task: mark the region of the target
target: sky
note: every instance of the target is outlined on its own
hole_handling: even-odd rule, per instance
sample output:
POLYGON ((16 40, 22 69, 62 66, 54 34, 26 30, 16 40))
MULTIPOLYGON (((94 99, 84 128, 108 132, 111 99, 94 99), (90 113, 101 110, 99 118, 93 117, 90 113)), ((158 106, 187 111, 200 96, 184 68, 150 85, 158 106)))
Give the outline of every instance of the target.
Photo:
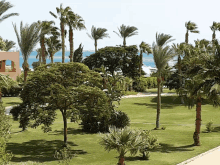
MULTIPOLYGON (((74 31, 74 47, 77 48, 81 42, 84 47, 84 50, 90 50, 94 51, 94 41, 88 37, 86 33, 91 33, 91 28, 93 25, 98 28, 106 28, 110 38, 105 38, 98 41, 98 49, 108 46, 123 45, 123 40, 116 34, 112 31, 118 32, 118 28, 123 24, 127 26, 134 26, 138 28, 138 35, 132 36, 126 40, 127 45, 138 45, 143 41, 151 45, 155 40, 156 33, 162 33, 171 35, 176 40, 172 43, 180 43, 185 41, 185 32, 186 34, 185 22, 190 21, 195 22, 198 26, 199 34, 189 33, 189 43, 194 44, 194 40, 203 39, 211 40, 212 34, 210 27, 214 21, 216 22, 220 22, 220 15, 219 11, 220 1, 216 0, 156 0, 6 0, 15 6, 9 10, 4 14, 15 13, 19 13, 19 16, 13 16, 0 23, 0 35, 3 39, 7 39, 16 42, 16 47, 19 48, 12 23, 16 24, 18 29, 20 26, 20 22, 23 21, 23 24, 30 24, 39 20, 43 21, 45 20, 49 21, 53 20, 58 28, 60 21, 48 13, 51 11, 56 14, 56 8, 62 3, 64 7, 70 6, 72 10, 84 19, 87 30, 78 31, 74 31)), ((66 41, 67 50, 69 50, 69 42, 67 36, 66 41)), ((220 34, 217 32, 217 39, 219 38, 220 34)), ((36 48, 40 47, 38 43, 36 48)))

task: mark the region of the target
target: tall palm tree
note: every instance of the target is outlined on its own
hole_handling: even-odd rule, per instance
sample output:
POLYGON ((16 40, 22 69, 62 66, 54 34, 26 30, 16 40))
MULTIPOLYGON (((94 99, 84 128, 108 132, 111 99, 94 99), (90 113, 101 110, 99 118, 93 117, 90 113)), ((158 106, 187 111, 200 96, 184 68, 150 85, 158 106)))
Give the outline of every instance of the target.
POLYGON ((151 46, 150 45, 145 43, 145 42, 142 41, 140 45, 139 44, 140 52, 140 62, 139 66, 140 78, 141 76, 141 70, 143 62, 143 53, 147 53, 149 56, 149 53, 152 53, 151 46))
POLYGON ((156 129, 159 129, 160 112, 161 108, 161 73, 165 68, 167 65, 168 61, 172 59, 174 57, 174 53, 172 48, 169 47, 171 46, 167 46, 167 42, 168 43, 174 40, 171 39, 172 36, 168 35, 162 33, 162 34, 157 35, 157 32, 156 35, 156 43, 154 42, 152 46, 153 56, 154 61, 157 68, 157 82, 158 88, 157 105, 157 110, 156 125, 156 129))
POLYGON ((198 28, 196 24, 196 23, 190 21, 185 23, 186 30, 185 39, 185 43, 188 44, 188 40, 189 32, 194 33, 199 33, 198 29, 197 31, 198 28))
POLYGON ((27 24, 24 26, 23 27, 23 22, 21 22, 20 27, 20 36, 17 29, 16 24, 15 25, 13 24, 14 29, 17 37, 18 43, 19 46, 23 56, 24 62, 22 66, 24 70, 24 82, 26 82, 27 73, 29 69, 28 58, 32 51, 39 41, 40 40, 40 36, 42 28, 40 24, 36 22, 32 23, 30 26, 27 24))
POLYGON ((97 40, 102 39, 105 37, 106 37, 110 38, 108 33, 106 33, 107 29, 103 28, 97 28, 96 30, 96 27, 92 26, 91 31, 91 35, 87 33, 88 36, 95 41, 95 45, 94 43, 95 47, 95 52, 97 52, 97 40))
POLYGON ((123 38, 123 46, 126 46, 126 38, 130 37, 134 35, 137 35, 138 34, 137 30, 139 30, 135 27, 133 26, 129 27, 131 26, 125 26, 123 23, 122 26, 121 25, 119 29, 118 27, 119 32, 120 33, 118 33, 114 31, 112 32, 115 32, 119 37, 123 38))
POLYGON ((216 36, 215 32, 218 30, 219 30, 220 26, 220 23, 214 22, 213 23, 211 27, 210 25, 210 29, 211 29, 213 33, 212 36, 212 40, 215 40, 216 36))
POLYGON ((71 11, 70 11, 67 17, 67 21, 69 28, 69 36, 70 50, 70 54, 69 59, 70 57, 70 62, 74 61, 73 60, 74 49, 73 36, 73 30, 79 30, 86 29, 84 21, 81 16, 80 16, 76 14, 71 11))
POLYGON ((61 50, 62 46, 60 41, 56 36, 52 36, 46 39, 46 44, 48 48, 48 50, 47 50, 49 54, 51 59, 51 63, 53 63, 53 58, 55 53, 61 50))
MULTIPOLYGON (((60 25, 61 32, 62 44, 62 63, 66 62, 65 61, 65 38, 64 40, 65 36, 65 27, 67 24, 67 19, 69 12, 70 10, 71 12, 71 8, 69 6, 65 8, 63 8, 62 4, 60 4, 60 8, 57 7, 56 10, 57 10, 57 14, 59 15, 60 25)), ((59 17, 52 12, 50 11, 49 13, 56 18, 57 18, 59 17)))
MULTIPOLYGON (((36 49, 37 54, 36 57, 37 58, 39 58, 39 65, 42 63, 43 59, 42 52, 42 48, 40 48, 36 49)), ((48 56, 48 53, 45 49, 44 55, 45 53, 45 60, 48 56)))
POLYGON ((46 53, 45 42, 45 36, 46 34, 50 34, 51 33, 51 29, 53 28, 52 24, 54 24, 54 21, 38 21, 38 23, 42 25, 42 31, 41 31, 42 33, 40 38, 40 42, 42 54, 43 64, 46 64, 46 56, 45 51, 46 53))
POLYGON ((3 14, 8 10, 14 6, 8 2, 5 2, 5 0, 1 0, 0 3, 0 17, 1 15, 0 19, 0 23, 6 19, 12 16, 16 16, 20 15, 17 13, 13 13, 7 14, 2 16, 2 14, 3 14))

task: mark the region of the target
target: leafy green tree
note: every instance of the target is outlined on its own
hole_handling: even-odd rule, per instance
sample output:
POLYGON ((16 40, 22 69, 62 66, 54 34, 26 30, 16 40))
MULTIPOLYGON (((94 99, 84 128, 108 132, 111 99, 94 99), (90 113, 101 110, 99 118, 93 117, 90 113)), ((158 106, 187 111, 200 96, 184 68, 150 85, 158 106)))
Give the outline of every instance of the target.
MULTIPOLYGON (((61 41, 62 45, 62 63, 66 62, 65 61, 65 27, 67 24, 67 19, 69 12, 70 14, 71 9, 68 5, 66 8, 63 8, 62 4, 60 4, 60 8, 57 7, 56 9, 57 13, 59 16, 60 23, 61 35, 62 43, 61 41)), ((53 17, 58 18, 58 16, 54 14, 54 13, 50 11, 49 13, 50 13, 53 17)))
POLYGON ((46 54, 45 41, 45 35, 50 34, 53 27, 52 24, 54 24, 54 21, 38 21, 39 25, 40 23, 42 28, 41 32, 40 37, 41 35, 40 39, 40 42, 42 54, 43 64, 46 64, 46 56, 45 52, 46 54))
POLYGON ((120 27, 119 29, 118 27, 119 32, 120 33, 118 33, 114 31, 112 32, 115 32, 119 37, 123 38, 123 46, 126 46, 126 38, 130 37, 134 35, 137 35, 138 34, 137 30, 139 30, 135 27, 133 26, 129 27, 131 26, 125 26, 123 23, 120 27))
POLYGON ((174 56, 175 55, 172 48, 166 44, 172 41, 172 36, 164 34, 157 34, 156 32, 156 43, 154 42, 152 47, 153 53, 153 57, 157 70, 157 78, 158 84, 157 82, 158 87, 157 102, 157 110, 156 125, 156 129, 159 129, 160 111, 161 109, 161 74, 167 65, 169 60, 171 60, 174 56))
POLYGON ((198 28, 196 24, 196 23, 190 21, 185 23, 186 30, 185 39, 185 43, 188 44, 188 40, 189 32, 194 33, 199 33, 198 29, 197 31, 198 28))
POLYGON ((10 2, 5 2, 5 0, 1 0, 0 3, 0 14, 1 18, 0 16, 0 22, 1 22, 8 18, 12 16, 16 16, 20 15, 17 13, 13 13, 7 14, 2 16, 2 14, 4 14, 8 10, 13 7, 12 3, 11 5, 10 2))
POLYGON ((119 156, 119 160, 118 165, 124 165, 125 158, 125 154, 129 151, 131 155, 135 155, 138 151, 139 147, 142 143, 139 131, 132 130, 127 127, 123 129, 118 129, 115 127, 110 127, 109 130, 110 133, 106 134, 105 135, 101 140, 100 143, 104 147, 106 151, 116 150, 118 152, 119 156))
POLYGON ((145 42, 142 41, 140 45, 139 44, 140 52, 140 60, 139 71, 140 77, 141 77, 143 61, 143 53, 147 53, 149 56, 149 53, 152 53, 151 46, 150 45, 145 43, 145 42))
POLYGON ((212 36, 212 40, 215 40, 216 38, 216 31, 218 31, 220 27, 220 23, 214 22, 214 20, 212 26, 210 26, 210 30, 211 29, 213 33, 212 36))
POLYGON ((81 45, 83 44, 80 44, 78 48, 79 49, 76 49, 75 53, 74 51, 73 62, 82 62, 83 56, 83 47, 81 45))
POLYGON ((84 21, 81 16, 80 16, 76 14, 71 11, 69 11, 69 14, 67 16, 67 23, 69 27, 69 36, 70 50, 70 54, 69 59, 70 57, 70 62, 72 62, 73 61, 74 51, 73 34, 73 30, 81 30, 86 29, 84 21))
POLYGON ((29 72, 28 56, 30 55, 34 48, 40 40, 41 28, 42 30, 41 25, 35 22, 30 25, 30 27, 27 23, 24 27, 23 24, 23 22, 21 22, 20 27, 20 36, 17 29, 16 24, 14 25, 13 23, 13 25, 17 38, 20 49, 21 50, 24 61, 23 65, 22 66, 24 70, 24 81, 26 81, 27 75, 28 70, 29 72))
POLYGON ((20 127, 26 127, 30 122, 28 121, 34 120, 30 127, 35 128, 41 124, 45 125, 41 128, 46 132, 51 131, 50 125, 54 122, 56 115, 56 110, 59 109, 61 113, 63 118, 64 130, 64 144, 66 147, 67 141, 67 119, 70 118, 74 121, 78 115, 87 115, 81 111, 91 112, 91 110, 98 111, 101 113, 108 113, 109 108, 107 103, 108 99, 105 93, 101 90, 102 84, 102 79, 99 73, 92 71, 82 63, 60 63, 56 64, 51 64, 44 65, 37 67, 35 71, 29 76, 28 80, 25 84, 21 93, 20 96, 23 101, 19 112, 11 112, 16 119, 20 115, 20 127))
POLYGON ((95 47, 95 54, 97 51, 97 40, 102 39, 106 37, 109 37, 110 38, 108 33, 106 33, 107 31, 107 29, 103 28, 97 28, 96 30, 96 27, 92 26, 91 31, 91 35, 87 33, 88 36, 95 41, 95 45, 94 43, 95 47))
POLYGON ((6 44, 4 40, 3 41, 2 37, 0 37, 0 50, 5 51, 6 51, 6 44))

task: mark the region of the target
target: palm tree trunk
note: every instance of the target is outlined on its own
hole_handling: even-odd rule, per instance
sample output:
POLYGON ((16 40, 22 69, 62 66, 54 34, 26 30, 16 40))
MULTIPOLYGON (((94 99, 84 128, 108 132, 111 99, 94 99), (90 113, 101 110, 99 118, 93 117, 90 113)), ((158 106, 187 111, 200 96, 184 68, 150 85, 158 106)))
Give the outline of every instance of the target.
POLYGON ((64 127, 64 147, 68 146, 67 145, 67 121, 66 110, 62 110, 64 111, 61 111, 63 117, 64 127))
POLYGON ((216 37, 215 30, 212 35, 212 40, 215 40, 216 37))
POLYGON ((66 62, 65 61, 65 41, 64 36, 65 38, 64 34, 65 36, 64 31, 64 25, 61 21, 60 26, 61 26, 61 30, 62 44, 62 63, 66 62))
POLYGON ((45 39, 43 35, 40 40, 41 48, 43 61, 43 64, 46 64, 45 51, 45 43, 44 45, 45 39))
POLYGON ((95 40, 95 54, 97 51, 97 40, 95 40))
POLYGON ((1 86, 0 89, 0 102, 2 102, 2 97, 1 86))
POLYGON ((160 124, 159 123, 160 117, 161 103, 161 88, 160 90, 161 86, 161 77, 160 75, 157 79, 158 90, 157 103, 157 110, 156 125, 156 129, 159 129, 160 124))
POLYGON ((139 71, 140 76, 141 78, 141 73, 142 65, 143 61, 142 63, 143 55, 143 51, 141 50, 140 54, 140 58, 139 71))
POLYGON ((53 58, 54 54, 51 54, 51 63, 54 63, 53 58))
POLYGON ((70 62, 73 62, 73 31, 71 26, 68 28, 70 28, 69 31, 69 36, 70 50, 70 54, 69 59, 70 57, 70 62))
POLYGON ((123 46, 126 46, 126 39, 124 38, 123 42, 123 46))
MULTIPOLYGON (((181 63, 181 59, 179 54, 178 59, 178 66, 179 80, 180 87, 182 90, 182 81, 181 74, 182 76, 181 63)), ((183 96, 182 95, 182 91, 180 91, 181 104, 184 104, 183 96)))
POLYGON ((189 37, 188 29, 185 35, 185 43, 188 44, 188 35, 189 37))
POLYGON ((23 66, 24 74, 24 82, 26 82, 27 74, 28 70, 29 66, 28 68, 28 64, 25 58, 24 61, 22 68, 23 66))
POLYGON ((195 126, 196 124, 194 135, 193 134, 194 144, 196 146, 200 146, 200 142, 199 137, 200 133, 201 121, 202 121, 201 118, 201 97, 199 97, 197 98, 196 107, 196 122, 195 126))

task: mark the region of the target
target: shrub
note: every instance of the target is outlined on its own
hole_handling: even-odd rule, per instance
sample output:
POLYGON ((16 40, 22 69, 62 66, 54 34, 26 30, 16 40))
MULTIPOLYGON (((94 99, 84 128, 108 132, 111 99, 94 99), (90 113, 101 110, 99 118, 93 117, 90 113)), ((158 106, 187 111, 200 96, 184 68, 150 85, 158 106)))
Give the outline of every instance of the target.
POLYGON ((133 89, 138 92, 145 92, 147 87, 147 82, 145 78, 143 77, 139 77, 141 78, 136 78, 133 84, 133 89))
POLYGON ((212 120, 206 124, 206 128, 207 132, 212 132, 214 128, 212 127, 213 121, 212 120))
POLYGON ((110 125, 112 125, 116 127, 117 128, 123 128, 130 125, 130 120, 128 116, 125 112, 119 111, 114 110, 112 114, 111 113, 110 125))
POLYGON ((165 130, 167 128, 164 126, 160 129, 165 130))
POLYGON ((55 152, 54 157, 59 160, 59 163, 67 165, 69 164, 74 155, 71 154, 71 151, 69 147, 64 147, 63 149, 57 150, 55 152))

